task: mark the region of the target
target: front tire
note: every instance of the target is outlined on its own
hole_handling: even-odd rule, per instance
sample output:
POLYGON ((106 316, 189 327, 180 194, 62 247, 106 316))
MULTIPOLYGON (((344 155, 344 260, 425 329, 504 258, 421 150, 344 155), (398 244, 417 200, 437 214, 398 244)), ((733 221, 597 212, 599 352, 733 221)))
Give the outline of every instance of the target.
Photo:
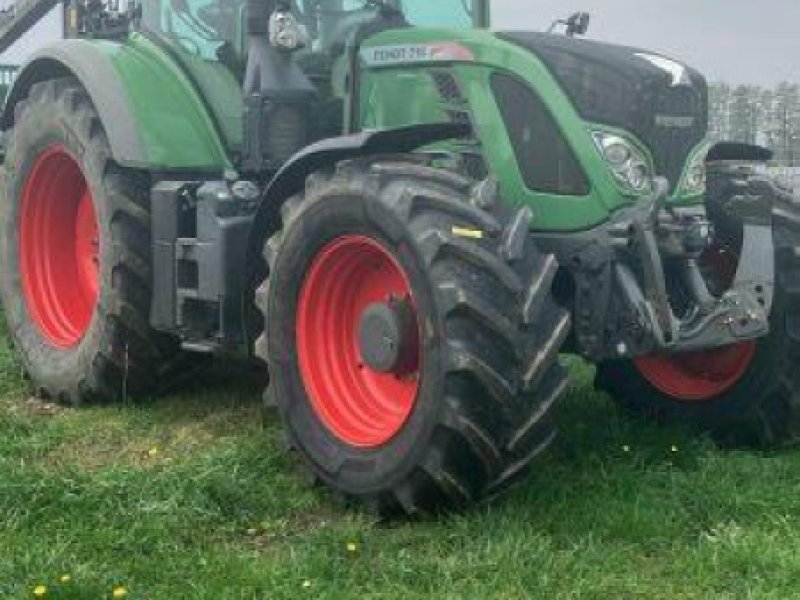
POLYGON ((342 496, 362 502, 382 515, 403 511, 410 514, 465 507, 504 490, 526 473, 533 459, 554 440, 552 410, 568 385, 557 354, 570 328, 570 316, 553 301, 550 286, 557 267, 553 257, 540 254, 531 244, 524 211, 506 225, 468 203, 473 181, 414 162, 411 158, 351 162, 340 165, 336 172, 313 175, 304 194, 287 202, 283 212, 284 229, 266 245, 272 275, 259 292, 259 303, 266 314, 267 331, 257 346, 270 365, 271 385, 267 395, 280 409, 292 445, 299 450, 314 475, 342 496), (381 334, 368 340, 373 316, 381 334))
POLYGON ((86 401, 106 401, 153 392, 179 352, 177 341, 153 332, 148 325, 151 295, 151 273, 149 177, 114 165, 105 131, 90 98, 74 79, 64 78, 33 84, 28 97, 17 105, 6 158, 0 251, 2 299, 9 330, 35 389, 41 396, 74 405, 86 401))

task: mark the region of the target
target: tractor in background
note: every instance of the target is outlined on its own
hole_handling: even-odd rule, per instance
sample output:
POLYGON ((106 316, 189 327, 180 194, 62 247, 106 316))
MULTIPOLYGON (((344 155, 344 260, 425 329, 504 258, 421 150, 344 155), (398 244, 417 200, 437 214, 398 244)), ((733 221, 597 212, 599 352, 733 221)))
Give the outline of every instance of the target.
POLYGON ((1 291, 9 330, 37 394, 69 405, 147 396, 200 355, 249 352, 265 361, 271 378, 264 402, 279 409, 290 441, 317 481, 381 513, 416 513, 466 507, 504 491, 524 476, 555 436, 553 417, 569 383, 558 354, 575 353, 598 365, 598 384, 625 405, 656 418, 675 418, 700 424, 724 443, 771 444, 790 438, 797 422, 800 273, 797 202, 755 168, 770 155, 760 147, 707 143, 707 82, 697 71, 658 53, 534 31, 490 32, 488 0, 144 0, 123 12, 99 2, 79 2, 68 13, 77 35, 40 50, 18 73, 0 121, 7 142, 2 187, 1 291))

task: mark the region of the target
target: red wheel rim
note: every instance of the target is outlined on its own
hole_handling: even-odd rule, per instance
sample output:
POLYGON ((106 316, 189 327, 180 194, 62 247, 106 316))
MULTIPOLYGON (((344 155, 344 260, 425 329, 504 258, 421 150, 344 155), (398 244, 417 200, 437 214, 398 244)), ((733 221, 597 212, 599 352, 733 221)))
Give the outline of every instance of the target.
POLYGON ((75 158, 62 145, 52 145, 43 151, 34 163, 23 189, 21 205, 19 253, 23 296, 32 319, 41 334, 53 347, 64 349, 73 347, 81 341, 89 327, 98 300, 99 280, 99 237, 92 196, 85 177, 75 158))
POLYGON ((369 305, 394 299, 406 299, 413 303, 410 283, 401 265, 383 245, 367 236, 346 234, 325 245, 312 262, 301 289, 297 315, 297 341, 300 372, 314 410, 326 427, 341 440, 350 445, 362 448, 378 447, 388 442, 400 432, 410 416, 415 404, 419 387, 420 356, 417 325, 414 356, 402 374, 378 372, 367 366, 361 356, 357 332, 360 318, 369 305))
POLYGON ((636 359, 635 364, 640 373, 654 386, 662 392, 680 401, 693 402, 704 402, 712 400, 730 389, 745 375, 755 355, 757 342, 745 342, 714 350, 679 354, 674 356, 655 356, 636 359))
MULTIPOLYGON (((634 361, 636 368, 646 380, 660 391, 677 400, 685 402, 707 402, 713 400, 736 385, 747 372, 756 354, 757 344, 754 340, 717 349, 672 355, 654 356, 639 358, 634 361)), ((736 254, 722 247, 714 247, 705 253, 701 262, 713 275, 722 289, 729 287, 735 276, 738 259, 736 254)))

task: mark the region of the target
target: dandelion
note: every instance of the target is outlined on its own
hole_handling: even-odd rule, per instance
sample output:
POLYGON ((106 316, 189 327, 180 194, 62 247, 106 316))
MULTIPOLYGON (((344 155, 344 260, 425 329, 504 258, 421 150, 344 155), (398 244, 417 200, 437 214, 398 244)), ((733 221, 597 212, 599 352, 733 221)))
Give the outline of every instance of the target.
POLYGON ((151 458, 153 458, 157 456, 159 452, 157 448, 155 446, 148 451, 148 456, 151 458))
POLYGON ((112 597, 116 599, 120 599, 126 597, 128 593, 127 589, 123 585, 118 585, 113 588, 112 593, 112 597))
POLYGON ((63 584, 68 584, 71 580, 71 576, 68 574, 64 574, 59 577, 59 582, 63 584))
POLYGON ((46 595, 48 590, 47 586, 39 584, 34 587, 33 592, 34 597, 39 598, 44 598, 46 595))
POLYGON ((347 550, 349 553, 353 553, 357 552, 358 548, 358 547, 356 543, 351 541, 352 542, 348 542, 346 546, 347 550))

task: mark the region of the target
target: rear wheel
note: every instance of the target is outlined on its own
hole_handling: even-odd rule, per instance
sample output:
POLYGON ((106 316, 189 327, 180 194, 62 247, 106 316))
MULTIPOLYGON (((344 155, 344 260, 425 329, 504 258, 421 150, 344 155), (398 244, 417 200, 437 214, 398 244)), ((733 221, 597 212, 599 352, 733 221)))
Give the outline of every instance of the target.
MULTIPOLYGON (((797 367, 800 362, 800 261, 796 252, 800 245, 800 212, 794 204, 786 203, 776 212, 774 228, 777 278, 769 336, 759 340, 707 351, 665 356, 646 357, 631 361, 617 361, 600 365, 596 385, 608 392, 624 406, 651 419, 693 423, 710 432, 719 443, 735 445, 768 446, 787 441, 797 434, 800 426, 800 377, 797 367)), ((737 262, 735 249, 714 248, 708 262, 724 290, 732 280, 737 262)))
POLYGON ((0 247, 3 304, 10 331, 34 386, 43 396, 73 404, 86 400, 108 400, 153 391, 161 374, 177 355, 177 342, 152 332, 148 324, 150 301, 150 247, 149 188, 147 176, 119 169, 112 161, 104 129, 88 96, 72 78, 35 83, 28 97, 17 105, 5 164, 6 176, 2 213, 4 235, 0 247))
POLYGON ((267 359, 272 377, 268 397, 279 407, 291 440, 316 477, 346 497, 359 500, 381 513, 415 513, 467 506, 507 488, 527 471, 531 462, 553 440, 552 409, 567 387, 566 371, 558 364, 558 352, 570 327, 569 315, 554 303, 549 289, 557 266, 553 257, 538 254, 527 235, 529 221, 522 212, 506 226, 468 202, 473 181, 405 159, 346 162, 334 173, 313 175, 304 194, 287 202, 283 212, 284 229, 266 245, 272 275, 259 292, 259 304, 266 313, 267 333, 258 342, 259 353, 267 359))

